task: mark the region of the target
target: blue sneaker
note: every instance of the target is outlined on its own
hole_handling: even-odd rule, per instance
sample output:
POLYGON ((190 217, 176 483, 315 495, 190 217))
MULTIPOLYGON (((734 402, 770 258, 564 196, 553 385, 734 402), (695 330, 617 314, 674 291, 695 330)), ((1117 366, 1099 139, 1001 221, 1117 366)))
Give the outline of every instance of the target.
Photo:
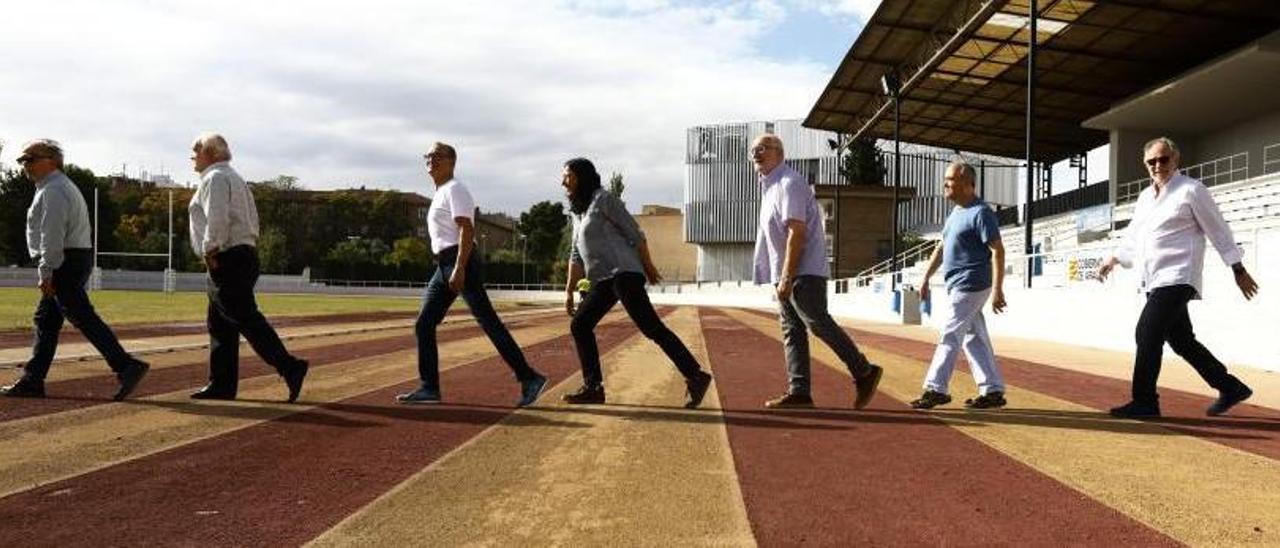
POLYGON ((547 385, 548 379, 544 376, 538 375, 526 381, 521 381, 521 398, 517 403, 517 407, 524 407, 534 403, 547 385))
POLYGON ((439 390, 431 390, 424 388, 420 388, 410 393, 401 394, 396 397, 397 402, 403 404, 437 404, 441 403, 441 396, 439 390))

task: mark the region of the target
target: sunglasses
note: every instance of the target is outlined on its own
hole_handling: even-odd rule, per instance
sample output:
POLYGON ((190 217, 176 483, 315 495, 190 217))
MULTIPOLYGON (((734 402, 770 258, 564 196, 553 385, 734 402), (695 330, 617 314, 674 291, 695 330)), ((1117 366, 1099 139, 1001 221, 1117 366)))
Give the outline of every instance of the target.
POLYGON ((24 165, 48 158, 50 158, 46 156, 24 155, 16 159, 16 162, 21 165, 24 165))
POLYGON ((1159 156, 1154 158, 1146 159, 1145 162, 1149 167, 1154 167, 1157 165, 1165 165, 1172 159, 1168 156, 1159 156))

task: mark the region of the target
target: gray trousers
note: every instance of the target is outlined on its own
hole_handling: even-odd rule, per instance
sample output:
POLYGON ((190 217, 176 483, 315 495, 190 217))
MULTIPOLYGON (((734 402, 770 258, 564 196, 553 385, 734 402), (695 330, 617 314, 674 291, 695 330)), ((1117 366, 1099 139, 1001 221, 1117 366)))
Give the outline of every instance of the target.
POLYGON ((821 276, 797 276, 793 284, 790 299, 779 302, 780 318, 789 383, 788 392, 797 395, 810 395, 811 384, 808 330, 812 330, 815 335, 831 348, 846 366, 855 380, 869 373, 868 361, 845 331, 837 325, 828 312, 827 299, 827 279, 821 276))

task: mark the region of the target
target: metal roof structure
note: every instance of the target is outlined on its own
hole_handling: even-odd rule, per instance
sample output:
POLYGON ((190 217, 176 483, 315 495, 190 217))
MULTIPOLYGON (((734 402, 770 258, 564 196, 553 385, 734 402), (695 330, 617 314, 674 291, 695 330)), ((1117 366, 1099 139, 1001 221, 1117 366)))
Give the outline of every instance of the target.
MULTIPOLYGON (((881 89, 881 76, 896 70, 901 80, 902 141, 1008 157, 1024 157, 1029 0, 884 0, 856 40, 803 123, 806 127, 853 134, 857 137, 893 138, 892 103, 881 89)), ((1037 23, 1034 156, 1037 161, 1054 162, 1108 143, 1108 132, 1082 127, 1082 123, 1135 94, 1161 84, 1205 62, 1258 39, 1280 28, 1280 0, 1039 0, 1037 23)))

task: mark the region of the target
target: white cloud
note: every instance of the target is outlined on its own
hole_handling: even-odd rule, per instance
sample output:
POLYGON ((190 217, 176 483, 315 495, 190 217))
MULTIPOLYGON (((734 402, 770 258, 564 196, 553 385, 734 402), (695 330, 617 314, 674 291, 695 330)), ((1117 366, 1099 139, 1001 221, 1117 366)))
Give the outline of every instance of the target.
MULTIPOLYGON (((771 62, 754 41, 785 16, 784 5, 771 1, 699 3, 652 0, 593 2, 511 1, 475 2, 320 1, 299 3, 229 0, 220 3, 64 0, 6 7, 7 21, 48 21, 46 26, 11 25, 0 36, 6 67, 0 74, 0 138, 10 143, 7 161, 20 141, 45 135, 64 141, 70 160, 100 172, 163 168, 180 181, 191 180, 188 145, 199 131, 216 130, 230 138, 238 168, 252 180, 292 173, 313 189, 363 185, 429 193, 420 153, 435 139, 453 143, 460 149, 459 176, 470 182, 483 209, 518 212, 539 199, 559 199, 558 178, 562 161, 577 155, 592 158, 602 172, 619 171, 626 175, 628 203, 680 203, 685 128, 703 123, 805 116, 830 75, 824 66, 771 62)), ((868 2, 845 2, 839 8, 857 10, 868 2)))

